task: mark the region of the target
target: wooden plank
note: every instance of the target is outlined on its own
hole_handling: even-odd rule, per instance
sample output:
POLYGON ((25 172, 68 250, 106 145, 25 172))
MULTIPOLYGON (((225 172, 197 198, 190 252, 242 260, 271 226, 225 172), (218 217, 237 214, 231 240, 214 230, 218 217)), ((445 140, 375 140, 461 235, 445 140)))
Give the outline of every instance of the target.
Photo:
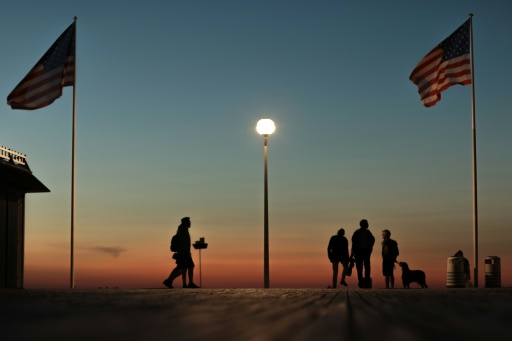
POLYGON ((511 329, 509 321, 512 314, 512 288, 494 289, 333 289, 185 289, 35 290, 0 290, 0 330, 6 335, 21 339, 53 340, 58 339, 89 340, 95 338, 133 340, 147 339, 214 340, 256 340, 260 341, 289 340, 357 340, 444 340, 509 339, 511 329))

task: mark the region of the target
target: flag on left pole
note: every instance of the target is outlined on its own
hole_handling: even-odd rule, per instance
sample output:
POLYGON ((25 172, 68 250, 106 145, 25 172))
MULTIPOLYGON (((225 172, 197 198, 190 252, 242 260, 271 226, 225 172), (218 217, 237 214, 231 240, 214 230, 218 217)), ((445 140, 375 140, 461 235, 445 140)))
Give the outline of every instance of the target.
POLYGON ((7 97, 7 103, 13 109, 19 109, 32 110, 41 108, 49 105, 62 95, 62 89, 66 86, 74 86, 75 82, 75 50, 76 24, 74 21, 61 35, 44 55, 7 97))

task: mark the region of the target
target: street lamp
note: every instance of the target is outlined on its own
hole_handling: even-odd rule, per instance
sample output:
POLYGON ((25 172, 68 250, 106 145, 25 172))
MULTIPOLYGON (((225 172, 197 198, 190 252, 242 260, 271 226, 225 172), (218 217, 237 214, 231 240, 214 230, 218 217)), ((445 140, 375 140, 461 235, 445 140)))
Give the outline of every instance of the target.
POLYGON ((268 210, 268 182, 267 159, 267 148, 268 150, 267 142, 268 136, 275 131, 275 126, 273 121, 269 119, 262 119, 258 121, 256 129, 258 133, 264 137, 264 288, 269 288, 269 251, 268 210))
POLYGON ((202 270, 201 261, 201 249, 206 249, 208 245, 209 244, 205 243, 205 238, 201 236, 200 240, 196 241, 193 245, 194 248, 199 250, 199 265, 200 283, 200 287, 202 287, 202 273, 201 268, 202 270))

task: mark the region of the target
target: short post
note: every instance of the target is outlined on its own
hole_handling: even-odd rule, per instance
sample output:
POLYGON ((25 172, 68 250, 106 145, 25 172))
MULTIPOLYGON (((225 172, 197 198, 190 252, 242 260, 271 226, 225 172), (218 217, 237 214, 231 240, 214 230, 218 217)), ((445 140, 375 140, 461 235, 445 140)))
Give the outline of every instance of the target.
POLYGON ((199 261, 200 279, 200 287, 202 287, 202 277, 201 254, 201 249, 206 249, 208 245, 209 244, 205 243, 205 238, 201 236, 200 240, 196 241, 193 245, 194 248, 199 250, 199 261))

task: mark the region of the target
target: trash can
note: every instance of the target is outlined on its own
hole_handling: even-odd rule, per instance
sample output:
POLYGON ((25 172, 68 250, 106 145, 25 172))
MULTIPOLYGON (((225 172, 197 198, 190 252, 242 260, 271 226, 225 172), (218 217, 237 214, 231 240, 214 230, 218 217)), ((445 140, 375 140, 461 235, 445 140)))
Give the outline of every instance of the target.
POLYGON ((485 288, 497 288, 501 287, 501 277, 500 262, 500 258, 496 256, 489 256, 485 258, 485 288))
POLYGON ((465 280, 464 265, 463 259, 460 257, 448 257, 447 264, 447 280, 446 284, 447 288, 465 288, 466 286, 465 280))

